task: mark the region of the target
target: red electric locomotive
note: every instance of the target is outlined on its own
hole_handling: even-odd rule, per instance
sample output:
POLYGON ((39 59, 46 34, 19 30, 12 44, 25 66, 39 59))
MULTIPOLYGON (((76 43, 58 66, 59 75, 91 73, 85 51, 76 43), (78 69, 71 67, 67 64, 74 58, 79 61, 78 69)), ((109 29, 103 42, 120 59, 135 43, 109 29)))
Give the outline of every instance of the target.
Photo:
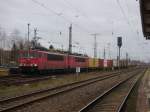
POLYGON ((31 50, 29 51, 20 51, 19 63, 19 67, 22 72, 30 71, 29 72, 33 71, 44 72, 59 71, 75 70, 76 67, 80 67, 82 69, 80 70, 88 68, 88 57, 84 56, 69 55, 66 53, 51 52, 45 51, 35 50, 31 50))

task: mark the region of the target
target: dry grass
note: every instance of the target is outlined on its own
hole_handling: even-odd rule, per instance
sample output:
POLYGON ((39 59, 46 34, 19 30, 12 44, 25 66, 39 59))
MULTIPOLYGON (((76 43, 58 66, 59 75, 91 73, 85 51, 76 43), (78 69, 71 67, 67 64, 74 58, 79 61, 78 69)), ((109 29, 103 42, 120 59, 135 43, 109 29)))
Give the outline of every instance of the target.
POLYGON ((9 72, 9 70, 8 69, 0 68, 0 77, 3 76, 7 76, 9 72))
POLYGON ((57 87, 58 86, 63 85, 74 82, 88 79, 95 77, 99 75, 103 75, 102 74, 101 72, 96 72, 98 73, 92 72, 94 73, 83 73, 78 75, 78 76, 75 74, 69 75, 59 76, 55 77, 57 76, 52 76, 52 78, 48 80, 42 81, 37 83, 27 84, 22 85, 18 86, 0 86, 0 99, 5 97, 18 95, 21 94, 26 93, 37 90, 42 89, 57 87))

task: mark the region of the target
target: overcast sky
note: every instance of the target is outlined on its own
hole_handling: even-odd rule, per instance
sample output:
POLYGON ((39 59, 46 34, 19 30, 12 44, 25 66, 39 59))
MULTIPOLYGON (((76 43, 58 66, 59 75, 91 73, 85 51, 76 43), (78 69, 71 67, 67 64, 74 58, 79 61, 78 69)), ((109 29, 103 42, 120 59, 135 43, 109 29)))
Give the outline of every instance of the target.
POLYGON ((38 36, 43 37, 40 41, 44 47, 49 47, 49 42, 53 42, 54 47, 61 48, 61 45, 63 45, 64 49, 68 49, 68 28, 70 24, 72 24, 73 30, 73 44, 78 43, 80 44, 75 46, 72 51, 74 51, 82 53, 86 52, 89 56, 93 56, 94 40, 93 36, 90 34, 96 33, 100 34, 97 37, 98 49, 97 53, 99 57, 103 58, 103 52, 104 46, 106 49, 106 54, 108 58, 109 50, 111 55, 111 58, 116 58, 117 52, 117 37, 122 35, 123 39, 123 45, 121 49, 122 51, 122 58, 124 58, 127 51, 130 57, 135 59, 146 60, 150 61, 149 50, 150 46, 149 41, 145 40, 142 33, 140 16, 139 7, 139 3, 135 0, 0 0, 0 26, 4 28, 8 34, 15 29, 19 29, 23 37, 26 38, 27 30, 27 23, 31 23, 30 30, 31 28, 30 37, 31 39, 33 36, 33 30, 36 26, 38 29, 38 36), (108 42, 109 44, 110 50, 108 48, 108 42))

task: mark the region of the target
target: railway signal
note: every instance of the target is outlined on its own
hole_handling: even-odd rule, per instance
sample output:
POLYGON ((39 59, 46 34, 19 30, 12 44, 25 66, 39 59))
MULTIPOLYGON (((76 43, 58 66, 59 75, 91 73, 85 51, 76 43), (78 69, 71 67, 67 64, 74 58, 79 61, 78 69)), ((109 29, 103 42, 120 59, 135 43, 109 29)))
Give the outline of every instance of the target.
POLYGON ((119 64, 117 64, 120 70, 120 49, 122 45, 122 37, 117 37, 117 43, 119 50, 119 56, 116 57, 118 57, 117 60, 118 60, 117 63, 119 64))

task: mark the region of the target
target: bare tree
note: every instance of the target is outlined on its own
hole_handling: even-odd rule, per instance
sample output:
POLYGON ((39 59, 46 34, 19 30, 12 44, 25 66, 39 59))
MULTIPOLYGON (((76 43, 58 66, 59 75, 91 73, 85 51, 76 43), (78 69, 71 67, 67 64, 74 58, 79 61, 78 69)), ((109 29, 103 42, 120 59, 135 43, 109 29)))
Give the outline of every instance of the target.
POLYGON ((6 45, 5 46, 6 40, 6 33, 4 29, 5 28, 0 27, 0 65, 3 65, 5 62, 4 58, 5 56, 5 52, 4 52, 6 45))

